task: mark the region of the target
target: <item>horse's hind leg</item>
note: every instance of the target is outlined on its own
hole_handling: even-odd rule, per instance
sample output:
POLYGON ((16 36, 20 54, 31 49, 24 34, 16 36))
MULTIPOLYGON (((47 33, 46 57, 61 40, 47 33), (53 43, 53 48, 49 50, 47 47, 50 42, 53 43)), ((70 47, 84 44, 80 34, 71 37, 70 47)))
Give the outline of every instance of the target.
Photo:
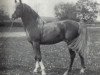
POLYGON ((74 61, 74 59, 76 55, 75 51, 74 51, 71 49, 69 49, 70 57, 71 59, 70 64, 68 70, 63 74, 66 75, 67 75, 71 72, 73 63, 74 61))
POLYGON ((42 61, 41 53, 40 48, 40 44, 37 42, 33 42, 30 44, 32 44, 35 56, 36 65, 35 66, 34 72, 38 72, 37 71, 40 66, 42 73, 42 75, 46 75, 45 68, 42 61))
POLYGON ((82 70, 81 68, 80 73, 84 73, 85 69, 85 64, 83 55, 81 51, 79 51, 79 55, 81 62, 82 70))

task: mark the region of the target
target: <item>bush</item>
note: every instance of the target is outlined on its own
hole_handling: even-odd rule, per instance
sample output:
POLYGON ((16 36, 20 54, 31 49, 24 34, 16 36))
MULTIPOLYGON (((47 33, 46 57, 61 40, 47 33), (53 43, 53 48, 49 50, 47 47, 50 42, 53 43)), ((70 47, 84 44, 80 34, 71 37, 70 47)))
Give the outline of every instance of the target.
POLYGON ((4 22, 5 20, 9 20, 9 17, 6 12, 2 9, 0 9, 0 22, 4 22))
POLYGON ((55 13, 57 18, 61 20, 69 19, 78 21, 78 18, 76 17, 77 15, 76 14, 76 10, 75 5, 69 3, 65 4, 66 3, 61 3, 57 5, 56 5, 54 9, 55 9, 55 13))
POLYGON ((79 0, 76 4, 64 3, 57 4, 54 9, 55 10, 55 14, 58 19, 61 20, 69 19, 77 21, 83 20, 85 23, 92 23, 96 20, 98 11, 97 7, 98 3, 96 2, 94 2, 90 0, 79 0))

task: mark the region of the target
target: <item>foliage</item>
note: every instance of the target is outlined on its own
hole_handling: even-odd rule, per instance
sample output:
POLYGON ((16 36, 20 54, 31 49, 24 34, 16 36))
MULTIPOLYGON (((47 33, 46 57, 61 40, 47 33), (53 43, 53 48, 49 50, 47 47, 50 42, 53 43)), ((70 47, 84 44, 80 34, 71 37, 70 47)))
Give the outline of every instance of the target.
POLYGON ((61 3, 55 6, 55 13, 57 18, 61 20, 68 19, 77 20, 76 14, 76 10, 75 5, 69 3, 65 4, 66 3, 61 3))
POLYGON ((98 3, 96 2, 91 1, 93 0, 80 0, 76 3, 77 17, 84 20, 84 22, 89 23, 91 23, 95 21, 97 17, 98 10, 97 7, 98 3))
POLYGON ((65 3, 61 3, 55 6, 55 14, 57 18, 61 20, 67 19, 76 20, 74 21, 84 20, 84 22, 89 23, 95 22, 94 21, 97 17, 98 10, 97 7, 98 3, 96 2, 94 2, 90 0, 80 0, 75 4, 65 3))
POLYGON ((5 20, 9 20, 9 17, 6 12, 2 9, 0 9, 0 22, 4 22, 5 20))

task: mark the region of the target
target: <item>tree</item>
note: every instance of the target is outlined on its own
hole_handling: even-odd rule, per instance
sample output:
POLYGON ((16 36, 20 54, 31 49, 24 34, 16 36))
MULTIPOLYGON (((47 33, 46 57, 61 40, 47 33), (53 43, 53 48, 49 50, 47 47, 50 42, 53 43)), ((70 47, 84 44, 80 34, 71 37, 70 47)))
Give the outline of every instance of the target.
POLYGON ((6 12, 2 9, 0 9, 0 22, 4 22, 5 20, 9 20, 9 17, 6 12))
POLYGON ((55 14, 57 18, 61 20, 68 19, 74 20, 77 21, 83 20, 85 23, 93 23, 97 17, 98 10, 97 7, 98 3, 96 2, 91 1, 93 0, 79 0, 79 2, 78 0, 76 4, 64 3, 57 4, 54 9, 55 9, 55 14))
POLYGON ((89 23, 93 23, 97 17, 98 10, 97 7, 98 3, 96 2, 91 1, 93 0, 80 0, 76 3, 77 17, 83 20, 85 21, 83 22, 89 23))
POLYGON ((74 20, 78 20, 78 18, 76 16, 76 8, 74 4, 66 3, 68 4, 63 3, 59 3, 61 4, 56 5, 54 9, 55 9, 55 13, 57 18, 61 20, 70 19, 74 20))

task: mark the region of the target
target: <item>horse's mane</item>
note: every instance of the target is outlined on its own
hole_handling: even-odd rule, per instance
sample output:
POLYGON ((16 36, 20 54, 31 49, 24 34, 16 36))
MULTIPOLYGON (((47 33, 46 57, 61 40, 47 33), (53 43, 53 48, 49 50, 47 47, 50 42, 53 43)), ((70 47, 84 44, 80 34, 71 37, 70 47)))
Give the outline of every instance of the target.
POLYGON ((32 13, 30 14, 37 16, 35 17, 39 17, 39 15, 28 5, 24 3, 23 2, 22 7, 24 12, 28 12, 29 14, 32 13))
POLYGON ((44 24, 45 22, 45 21, 41 19, 41 18, 38 14, 38 13, 33 10, 30 6, 24 3, 22 4, 23 8, 23 11, 27 12, 27 13, 32 15, 30 16, 32 16, 38 20, 40 22, 41 20, 44 24))

